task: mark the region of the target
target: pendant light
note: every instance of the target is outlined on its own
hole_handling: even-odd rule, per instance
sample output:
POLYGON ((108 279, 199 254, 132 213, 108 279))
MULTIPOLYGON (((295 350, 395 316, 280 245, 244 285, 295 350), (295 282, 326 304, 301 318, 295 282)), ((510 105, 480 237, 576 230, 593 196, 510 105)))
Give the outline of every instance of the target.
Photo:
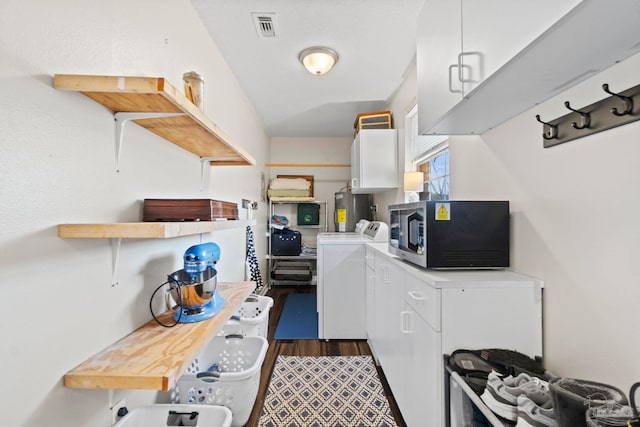
POLYGON ((332 69, 338 59, 338 54, 332 49, 325 47, 316 46, 314 47, 307 48, 300 52, 299 56, 299 60, 310 73, 316 75, 321 75, 326 73, 332 69))

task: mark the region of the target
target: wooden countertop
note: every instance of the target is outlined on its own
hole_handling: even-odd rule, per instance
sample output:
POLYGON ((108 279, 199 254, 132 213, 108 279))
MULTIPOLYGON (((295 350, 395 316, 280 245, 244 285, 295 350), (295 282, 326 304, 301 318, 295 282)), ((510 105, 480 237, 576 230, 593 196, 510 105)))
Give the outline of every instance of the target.
MULTIPOLYGON (((123 389, 143 389, 168 391, 184 372, 189 364, 203 351, 206 346, 217 334, 255 288, 255 282, 228 282, 218 283, 217 288, 222 298, 226 299, 226 304, 216 316, 208 320, 195 323, 182 323, 170 328, 164 327, 152 320, 110 346, 85 361, 67 373, 64 378, 64 386, 70 388, 123 389)), ((166 312, 159 316, 161 322, 172 324, 172 312, 166 312)))

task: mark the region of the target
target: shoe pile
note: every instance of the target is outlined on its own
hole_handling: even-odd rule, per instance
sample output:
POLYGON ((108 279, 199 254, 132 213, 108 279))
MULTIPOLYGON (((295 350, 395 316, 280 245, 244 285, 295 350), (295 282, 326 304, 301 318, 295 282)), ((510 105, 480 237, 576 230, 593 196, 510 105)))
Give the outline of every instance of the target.
POLYGON ((486 386, 481 398, 490 410, 500 417, 512 422, 517 422, 516 427, 553 427, 555 418, 548 383, 542 379, 523 373, 516 376, 510 376, 504 377, 494 371, 489 374, 486 386))
POLYGON ((448 358, 448 365, 452 371, 457 372, 460 376, 472 389, 479 397, 483 393, 487 382, 488 376, 492 371, 502 376, 517 376, 523 372, 533 377, 537 377, 547 379, 541 360, 533 359, 526 355, 515 351, 502 349, 493 349, 471 350, 461 349, 453 352, 448 358))

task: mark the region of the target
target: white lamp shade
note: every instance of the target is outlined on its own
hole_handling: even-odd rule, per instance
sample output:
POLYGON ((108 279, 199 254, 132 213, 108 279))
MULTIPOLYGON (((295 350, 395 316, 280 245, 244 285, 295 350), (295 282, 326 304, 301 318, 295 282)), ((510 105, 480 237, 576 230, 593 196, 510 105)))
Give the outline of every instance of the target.
POLYGON ((424 188, 424 172, 404 172, 404 192, 422 192, 424 188))
POLYGON ((314 47, 303 50, 299 55, 299 59, 307 70, 312 74, 317 75, 322 75, 329 71, 334 66, 338 59, 338 56, 336 52, 328 48, 320 47, 314 47))

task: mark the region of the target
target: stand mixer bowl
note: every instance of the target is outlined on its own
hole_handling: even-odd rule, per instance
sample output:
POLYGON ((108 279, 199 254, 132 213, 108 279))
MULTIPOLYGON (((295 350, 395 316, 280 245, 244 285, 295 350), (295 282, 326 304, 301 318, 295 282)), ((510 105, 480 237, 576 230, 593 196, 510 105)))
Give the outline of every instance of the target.
POLYGON ((182 308, 189 310, 193 309, 197 312, 203 308, 214 296, 217 286, 217 272, 214 268, 208 267, 203 272, 195 274, 189 274, 183 269, 174 272, 168 276, 171 296, 182 308))

